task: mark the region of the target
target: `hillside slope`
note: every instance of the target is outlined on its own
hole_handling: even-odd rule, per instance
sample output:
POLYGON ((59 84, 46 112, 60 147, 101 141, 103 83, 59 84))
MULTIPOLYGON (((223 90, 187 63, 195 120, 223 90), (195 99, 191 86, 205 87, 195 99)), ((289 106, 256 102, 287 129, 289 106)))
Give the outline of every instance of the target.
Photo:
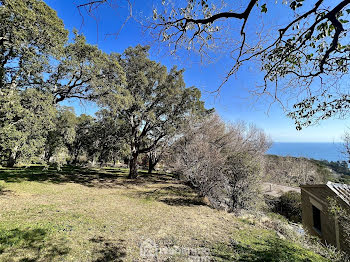
POLYGON ((272 222, 268 219, 250 219, 210 208, 188 187, 169 175, 143 175, 137 180, 126 180, 127 170, 110 168, 101 170, 83 169, 68 167, 59 172, 52 170, 42 171, 42 167, 31 167, 24 169, 0 169, 0 184, 3 188, 0 194, 0 261, 162 261, 172 259, 168 261, 210 261, 328 261, 328 260, 287 239, 269 226, 272 222))
POLYGON ((343 173, 339 173, 339 169, 336 165, 332 165, 326 161, 322 161, 298 157, 292 157, 288 156, 286 157, 274 155, 265 155, 262 167, 263 177, 264 181, 283 185, 294 186, 298 186, 301 184, 316 184, 325 183, 329 181, 344 183, 350 183, 350 176, 343 173))

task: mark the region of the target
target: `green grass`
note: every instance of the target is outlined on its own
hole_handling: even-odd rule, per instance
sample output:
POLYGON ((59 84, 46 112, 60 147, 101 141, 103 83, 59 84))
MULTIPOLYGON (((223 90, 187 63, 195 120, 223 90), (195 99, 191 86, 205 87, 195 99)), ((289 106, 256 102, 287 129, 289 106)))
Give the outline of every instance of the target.
POLYGON ((279 238, 270 232, 265 232, 260 229, 258 233, 247 229, 248 234, 244 234, 244 236, 238 236, 239 241, 233 242, 229 245, 225 243, 216 245, 214 252, 219 261, 262 261, 260 262, 269 261, 279 262, 300 261, 326 261, 326 260, 315 254, 291 242, 279 239, 279 238))
POLYGON ((128 170, 120 168, 86 169, 68 166, 59 171, 51 169, 44 171, 40 165, 25 168, 0 169, 0 184, 3 188, 0 194, 0 261, 145 261, 140 250, 148 240, 157 245, 158 251, 165 252, 164 259, 173 251, 172 261, 186 261, 189 254, 183 251, 206 249, 216 261, 328 261, 314 253, 287 240, 280 239, 274 231, 264 229, 259 227, 258 223, 236 217, 232 214, 212 209, 205 205, 195 192, 169 174, 156 174, 148 175, 145 171, 141 171, 141 176, 135 180, 126 179, 128 170))

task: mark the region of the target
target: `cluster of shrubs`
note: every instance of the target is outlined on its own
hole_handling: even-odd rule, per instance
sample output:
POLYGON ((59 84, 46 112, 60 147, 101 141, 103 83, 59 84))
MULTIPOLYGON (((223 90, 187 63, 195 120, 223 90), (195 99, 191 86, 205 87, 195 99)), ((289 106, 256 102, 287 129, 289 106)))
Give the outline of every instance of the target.
POLYGON ((243 209, 255 209, 257 204, 261 203, 261 198, 259 191, 261 176, 261 172, 260 168, 263 155, 269 147, 270 143, 269 139, 263 131, 254 126, 246 124, 242 122, 231 124, 225 123, 219 116, 215 114, 199 121, 192 121, 193 124, 185 127, 182 135, 174 144, 168 163, 174 173, 178 174, 181 179, 185 181, 197 191, 201 196, 206 198, 212 207, 218 209, 223 209, 229 211, 235 211, 243 209))
POLYGON ((291 191, 283 194, 279 197, 276 197, 266 196, 265 199, 266 202, 270 211, 280 214, 287 218, 289 220, 296 223, 300 223, 302 219, 301 214, 301 194, 297 192, 291 191))

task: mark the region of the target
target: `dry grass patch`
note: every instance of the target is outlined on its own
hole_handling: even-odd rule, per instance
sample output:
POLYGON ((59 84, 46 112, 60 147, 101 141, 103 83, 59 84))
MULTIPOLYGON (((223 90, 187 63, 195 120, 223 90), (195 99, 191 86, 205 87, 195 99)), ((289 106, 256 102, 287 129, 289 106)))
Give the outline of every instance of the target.
MULTIPOLYGON (((240 260, 240 254, 231 246, 232 242, 244 244, 248 236, 241 233, 250 230, 251 244, 261 240, 259 228, 238 219, 232 214, 212 209, 204 204, 195 192, 169 174, 156 174, 148 175, 143 172, 138 180, 126 179, 127 169, 80 169, 66 166, 60 173, 50 169, 41 173, 39 166, 25 169, 0 169, 0 183, 12 193, 5 196, 0 195, 0 261, 144 261, 143 244, 152 241, 152 253, 163 252, 165 260, 172 251, 172 261, 185 261, 192 256, 208 255, 202 249, 209 250, 212 255, 211 259, 225 261, 240 260)), ((324 261, 320 257, 310 253, 310 261, 324 261)), ((267 231, 272 239, 277 239, 275 232, 267 231)), ((269 242, 263 240, 261 245, 269 246, 269 242)), ((252 257, 260 255, 251 251, 252 257)), ((241 254, 245 254, 250 250, 246 250, 241 254)))

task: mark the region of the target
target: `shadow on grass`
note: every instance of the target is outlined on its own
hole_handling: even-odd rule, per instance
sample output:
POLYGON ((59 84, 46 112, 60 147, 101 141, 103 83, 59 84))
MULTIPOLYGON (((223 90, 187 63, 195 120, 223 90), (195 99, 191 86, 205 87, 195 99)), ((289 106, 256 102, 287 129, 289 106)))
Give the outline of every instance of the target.
POLYGON ((259 242, 256 242, 250 245, 246 244, 236 244, 224 247, 222 246, 214 252, 213 256, 221 261, 230 261, 247 262, 251 261, 258 262, 297 262, 326 261, 326 260, 312 252, 305 249, 297 246, 286 240, 284 240, 277 238, 273 237, 268 239, 263 239, 259 242))
POLYGON ((194 190, 184 185, 180 184, 176 186, 167 186, 159 188, 154 190, 149 191, 137 192, 130 195, 133 197, 142 198, 148 200, 153 200, 162 202, 172 206, 188 206, 205 205, 202 199, 196 194, 194 190))
POLYGON ((13 192, 12 191, 5 188, 4 186, 0 185, 0 196, 9 195, 13 192))
POLYGON ((128 169, 116 168, 94 169, 72 166, 65 166, 60 170, 51 167, 45 171, 43 166, 29 166, 31 167, 19 168, 7 168, 0 169, 0 180, 3 180, 8 183, 15 182, 17 183, 25 181, 50 182, 53 183, 76 183, 92 187, 113 187, 118 186, 139 185, 143 185, 159 183, 179 183, 174 177, 168 174, 148 174, 144 171, 140 171, 137 179, 127 179, 128 169))
POLYGON ((95 237, 97 238, 90 239, 90 241, 97 244, 96 252, 95 250, 94 252, 94 256, 95 254, 97 258, 92 261, 96 262, 111 262, 109 261, 118 262, 123 261, 123 259, 126 255, 125 248, 122 240, 117 241, 111 241, 106 239, 102 237, 95 237))
POLYGON ((48 239, 46 230, 40 228, 23 230, 17 228, 10 230, 0 230, 0 261, 27 261, 25 262, 33 261, 50 261, 56 257, 60 257, 68 254, 69 250, 63 243, 53 243, 48 239), (9 258, 11 260, 6 260, 9 258))

